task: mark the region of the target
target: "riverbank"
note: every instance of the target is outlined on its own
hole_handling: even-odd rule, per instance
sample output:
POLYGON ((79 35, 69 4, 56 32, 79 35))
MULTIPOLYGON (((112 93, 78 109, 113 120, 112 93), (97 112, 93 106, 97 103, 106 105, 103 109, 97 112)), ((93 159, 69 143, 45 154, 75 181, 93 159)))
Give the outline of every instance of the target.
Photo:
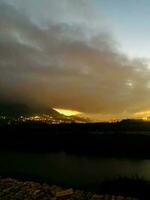
POLYGON ((49 153, 64 152, 68 154, 80 156, 94 156, 106 158, 111 158, 115 157, 119 158, 144 159, 150 159, 150 153, 149 149, 150 139, 150 123, 146 124, 140 123, 123 123, 88 124, 52 124, 50 125, 42 123, 20 123, 3 126, 0 124, 0 151, 10 151, 36 153, 49 153))
POLYGON ((104 194, 97 194, 81 190, 79 190, 71 188, 67 188, 53 185, 54 186, 51 186, 47 184, 42 184, 34 182, 28 181, 24 181, 24 182, 9 178, 0 178, 0 199, 3 200, 53 200, 57 200, 55 199, 64 200, 137 200, 139 199, 135 198, 119 196, 104 194))

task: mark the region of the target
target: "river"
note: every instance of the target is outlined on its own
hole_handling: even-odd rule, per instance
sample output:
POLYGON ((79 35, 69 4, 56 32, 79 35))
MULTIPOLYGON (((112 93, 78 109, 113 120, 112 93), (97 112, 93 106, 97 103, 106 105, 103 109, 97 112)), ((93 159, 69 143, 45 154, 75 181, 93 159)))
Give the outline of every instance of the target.
POLYGON ((55 183, 59 184, 81 186, 90 185, 94 185, 100 183, 105 180, 110 180, 119 177, 119 176, 124 177, 134 178, 136 176, 141 177, 146 180, 150 180, 150 160, 140 160, 113 158, 107 158, 91 157, 81 156, 69 155, 63 152, 59 153, 49 153, 45 154, 14 152, 0 152, 0 176, 9 176, 27 178, 31 178, 33 177, 37 179, 41 179, 47 182, 55 183))

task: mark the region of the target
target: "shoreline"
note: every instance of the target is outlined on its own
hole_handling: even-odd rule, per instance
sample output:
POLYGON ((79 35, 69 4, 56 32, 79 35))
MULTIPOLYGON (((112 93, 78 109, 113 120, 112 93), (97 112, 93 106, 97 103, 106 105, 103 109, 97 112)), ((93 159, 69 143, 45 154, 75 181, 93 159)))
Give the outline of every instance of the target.
POLYGON ((67 200, 139 200, 138 198, 128 197, 130 196, 125 197, 120 195, 110 194, 104 194, 94 193, 77 189, 64 187, 53 185, 49 185, 45 183, 41 184, 36 182, 30 181, 20 181, 15 179, 9 178, 0 178, 0 199, 3 200, 11 199, 12 200, 24 200, 22 199, 29 200, 55 200, 57 199, 62 200, 60 199, 67 200))

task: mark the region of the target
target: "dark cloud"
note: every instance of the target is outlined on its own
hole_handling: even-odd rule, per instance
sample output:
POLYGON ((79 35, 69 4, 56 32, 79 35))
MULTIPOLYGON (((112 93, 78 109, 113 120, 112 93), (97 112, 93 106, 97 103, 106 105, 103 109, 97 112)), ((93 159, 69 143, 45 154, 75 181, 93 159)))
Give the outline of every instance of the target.
POLYGON ((76 5, 71 1, 64 0, 60 2, 51 0, 47 1, 24 1, 11 0, 13 2, 0 3, 0 96, 28 103, 39 103, 57 107, 68 108, 81 111, 86 113, 107 115, 120 117, 125 115, 129 116, 137 112, 149 108, 150 104, 150 83, 149 79, 150 71, 147 65, 148 61, 144 59, 135 59, 131 60, 119 52, 117 44, 107 26, 103 24, 103 19, 92 11, 89 5, 90 1, 76 1, 76 5), (91 20, 86 18, 91 15, 91 20), (44 7, 46 9, 44 14, 44 7))

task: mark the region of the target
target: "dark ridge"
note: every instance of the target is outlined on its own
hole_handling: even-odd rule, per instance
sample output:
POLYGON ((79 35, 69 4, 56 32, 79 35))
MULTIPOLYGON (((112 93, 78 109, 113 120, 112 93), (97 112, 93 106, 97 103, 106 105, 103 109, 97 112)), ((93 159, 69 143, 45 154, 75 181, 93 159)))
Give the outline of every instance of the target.
POLYGON ((150 124, 140 123, 138 124, 134 122, 128 126, 123 122, 112 124, 103 123, 99 124, 78 124, 74 123, 70 124, 60 124, 50 125, 42 123, 32 122, 22 123, 6 125, 0 127, 0 149, 7 150, 25 151, 44 152, 58 152, 62 151, 73 154, 77 154, 92 155, 106 157, 120 157, 143 158, 150 158, 150 139, 149 128, 150 124))
POLYGON ((39 105, 31 106, 27 106, 26 104, 11 102, 13 103, 2 102, 1 100, 0 105, 0 116, 4 116, 13 118, 17 118, 21 116, 28 116, 44 114, 56 116, 60 116, 62 115, 58 113, 58 112, 53 109, 52 108, 39 105))

